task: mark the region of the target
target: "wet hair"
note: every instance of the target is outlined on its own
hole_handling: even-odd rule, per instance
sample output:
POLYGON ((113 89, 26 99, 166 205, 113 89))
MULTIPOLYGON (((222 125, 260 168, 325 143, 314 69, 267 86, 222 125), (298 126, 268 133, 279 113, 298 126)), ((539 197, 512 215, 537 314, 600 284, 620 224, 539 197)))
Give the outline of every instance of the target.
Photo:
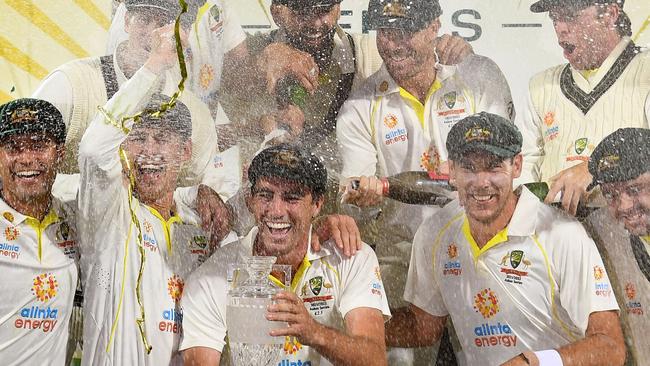
MULTIPOLYGON (((192 133, 192 119, 190 111, 185 104, 177 100, 174 106, 157 116, 152 116, 151 113, 143 113, 138 122, 134 126, 134 128, 145 128, 164 129, 179 136, 182 140, 187 140, 191 139, 192 133)), ((148 111, 155 111, 160 109, 161 105, 168 102, 170 97, 160 94, 154 94, 145 108, 148 111)))
MULTIPOLYGON (((616 28, 617 32, 621 37, 628 36, 632 36, 632 26, 631 21, 629 17, 622 8, 619 4, 619 15, 616 21, 616 28)), ((597 9, 599 17, 603 15, 607 10, 607 6, 611 4, 601 4, 597 9)))

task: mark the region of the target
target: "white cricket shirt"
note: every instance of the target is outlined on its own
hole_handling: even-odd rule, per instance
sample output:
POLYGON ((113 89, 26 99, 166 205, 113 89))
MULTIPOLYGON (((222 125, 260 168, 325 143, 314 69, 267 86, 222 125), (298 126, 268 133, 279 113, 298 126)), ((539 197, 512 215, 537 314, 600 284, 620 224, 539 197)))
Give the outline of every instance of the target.
MULTIPOLYGON (((313 252, 310 245, 303 263, 292 280, 292 289, 303 301, 310 314, 320 323, 339 330, 345 330, 344 319, 346 314, 356 308, 366 307, 380 310, 386 318, 390 315, 376 257, 371 248, 366 245, 351 258, 347 258, 327 241, 319 252, 313 252)), ((221 352, 226 343, 225 339, 227 327, 226 311, 230 286, 227 270, 229 264, 242 263, 242 256, 250 256, 257 231, 257 226, 238 243, 233 243, 218 251, 211 257, 190 277, 182 301, 182 306, 184 317, 184 332, 180 350, 195 347, 208 347, 221 352)), ((311 348, 292 341, 284 346, 285 355, 278 365, 332 365, 311 348)), ((222 359, 222 364, 229 364, 229 360, 222 359)))
POLYGON ((0 359, 3 365, 64 365, 68 336, 68 329, 78 277, 77 262, 78 258, 76 233, 73 209, 53 198, 51 209, 42 221, 19 213, 0 199, 0 231, 0 268, 4 279, 0 284, 0 292, 4 294, 0 303, 0 359))
MULTIPOLYGON (((134 224, 129 207, 130 191, 123 174, 118 149, 127 136, 121 129, 106 123, 102 115, 98 115, 89 126, 81 142, 79 155, 81 182, 79 196, 79 228, 81 240, 81 266, 85 291, 84 308, 84 345, 82 365, 167 365, 178 355, 177 348, 180 337, 182 316, 179 305, 186 275, 199 265, 208 256, 207 241, 197 226, 183 224, 177 215, 166 220, 156 211, 133 197, 132 204, 136 219, 134 224), (144 337, 153 350, 147 354, 144 342, 144 337), (139 322, 146 336, 140 335, 139 322), (140 285, 139 297, 137 293, 138 281, 140 285), (144 322, 141 310, 140 302, 144 311, 144 322), (142 235, 139 241, 139 226, 142 235), (144 256, 143 270, 141 265, 144 256)), ((148 91, 144 86, 151 85, 152 74, 141 70, 125 83, 104 108, 117 118, 135 113, 143 97, 148 91)), ((132 121, 126 126, 131 127, 132 121)))
POLYGON ((444 208, 424 222, 416 234, 404 299, 435 316, 450 315, 469 365, 497 365, 526 350, 534 351, 557 348, 583 338, 592 312, 618 309, 611 285, 596 247, 579 222, 559 211, 542 203, 524 187, 510 223, 480 250, 471 235, 464 210, 458 207, 444 208))

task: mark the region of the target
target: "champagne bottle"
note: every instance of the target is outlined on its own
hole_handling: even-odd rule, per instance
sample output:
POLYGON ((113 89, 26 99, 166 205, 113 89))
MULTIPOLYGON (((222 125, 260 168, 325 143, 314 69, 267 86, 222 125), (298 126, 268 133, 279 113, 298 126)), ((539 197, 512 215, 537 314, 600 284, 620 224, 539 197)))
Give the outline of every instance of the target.
MULTIPOLYGON (((431 205, 443 206, 455 198, 452 192, 454 189, 449 183, 447 179, 431 179, 429 173, 422 171, 405 171, 392 176, 380 178, 383 185, 383 190, 382 194, 387 197, 408 204, 431 205)), ((357 190, 359 186, 359 181, 355 180, 351 182, 352 189, 357 190)))
POLYGON ((307 97, 309 94, 307 91, 295 78, 288 76, 278 81, 276 86, 277 94, 277 98, 278 104, 283 105, 292 104, 302 109, 305 106, 307 97))

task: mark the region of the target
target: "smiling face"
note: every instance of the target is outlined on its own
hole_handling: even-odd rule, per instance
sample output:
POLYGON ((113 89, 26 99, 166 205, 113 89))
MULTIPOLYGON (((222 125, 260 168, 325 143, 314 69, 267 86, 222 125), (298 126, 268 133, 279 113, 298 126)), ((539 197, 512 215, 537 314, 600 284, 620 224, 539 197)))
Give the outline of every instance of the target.
POLYGON ((297 182, 279 178, 264 178, 259 179, 251 189, 251 196, 247 199, 248 208, 254 216, 258 227, 257 241, 261 246, 265 255, 270 255, 278 257, 283 257, 288 255, 297 248, 306 247, 310 233, 309 231, 312 219, 319 212, 323 202, 323 197, 314 198, 308 187, 297 182))
POLYGON ((181 165, 189 160, 191 155, 191 143, 185 140, 178 134, 167 128, 161 128, 141 126, 137 126, 129 134, 123 145, 129 159, 133 164, 133 170, 135 177, 135 189, 140 200, 146 204, 155 201, 175 190, 181 165))
POLYGON ((377 30, 377 45, 379 53, 391 76, 398 84, 423 72, 428 72, 433 69, 436 59, 434 48, 434 43, 440 24, 439 20, 435 20, 427 27, 418 31, 410 31, 401 29, 381 28, 377 30))
POLYGON ((522 156, 518 155, 511 159, 503 159, 484 152, 470 152, 458 161, 451 161, 450 168, 450 176, 458 190, 460 202, 464 206, 466 214, 469 218, 487 225, 491 224, 504 215, 513 214, 506 209, 511 206, 513 210, 517 199, 512 188, 513 180, 520 176, 522 165, 522 156))
POLYGON ((330 7, 309 7, 298 10, 294 10, 284 5, 273 4, 271 8, 274 20, 279 27, 285 31, 292 45, 301 50, 312 54, 316 54, 325 49, 330 49, 333 45, 333 39, 336 27, 340 14, 340 5, 336 4, 330 7))
POLYGON ((619 37, 615 29, 615 21, 618 17, 617 7, 611 6, 605 9, 607 11, 599 11, 599 7, 594 5, 584 8, 578 8, 569 6, 550 9, 549 15, 553 23, 560 47, 562 47, 565 57, 573 67, 579 70, 591 70, 599 67, 609 54, 619 37))
POLYGON ((650 235, 650 172, 646 172, 635 179, 625 182, 605 183, 601 185, 603 194, 607 200, 610 212, 616 219, 624 224, 626 228, 631 234, 643 236, 650 235))
POLYGON ((26 203, 42 200, 49 200, 52 185, 55 179, 57 167, 64 154, 64 149, 62 145, 58 145, 50 135, 36 134, 23 134, 6 137, 0 144, 0 175, 2 182, 3 197, 8 201, 26 203))

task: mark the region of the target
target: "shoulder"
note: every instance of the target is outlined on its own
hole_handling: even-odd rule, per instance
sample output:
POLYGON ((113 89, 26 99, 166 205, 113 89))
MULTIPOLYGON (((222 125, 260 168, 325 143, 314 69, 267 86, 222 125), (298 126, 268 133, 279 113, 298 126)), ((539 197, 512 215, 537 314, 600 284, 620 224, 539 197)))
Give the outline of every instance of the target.
POLYGON ((369 261, 377 261, 376 255, 373 249, 366 243, 362 243, 362 248, 356 252, 354 256, 346 256, 341 249, 339 249, 331 240, 323 243, 323 249, 327 254, 327 255, 320 257, 334 267, 346 267, 352 269, 353 267, 360 266, 369 261))
POLYGON ((245 250, 244 245, 238 241, 227 245, 219 249, 214 253, 200 266, 190 275, 188 282, 191 287, 196 285, 200 288, 223 289, 227 289, 228 277, 228 272, 231 265, 240 262, 241 257, 245 254, 245 250))
POLYGON ((94 71, 101 72, 101 64, 100 57, 88 57, 90 58, 85 58, 73 60, 63 64, 56 68, 53 72, 59 72, 68 73, 77 71, 94 71))
POLYGON ((495 70, 499 70, 498 66, 493 60, 488 57, 480 55, 474 54, 470 54, 460 63, 456 66, 459 72, 463 74, 475 74, 480 73, 484 70, 489 69, 495 70))
POLYGON ((562 71, 566 68, 568 64, 560 64, 544 70, 533 75, 530 80, 529 87, 531 92, 534 92, 538 90, 543 90, 544 85, 550 85, 559 84, 560 74, 561 76, 562 71))
POLYGON ((568 250, 575 251, 581 251, 585 245, 593 246, 593 242, 587 233, 583 225, 575 218, 569 215, 564 211, 554 207, 538 202, 537 216, 536 219, 535 233, 541 245, 552 251, 564 251, 568 250))

